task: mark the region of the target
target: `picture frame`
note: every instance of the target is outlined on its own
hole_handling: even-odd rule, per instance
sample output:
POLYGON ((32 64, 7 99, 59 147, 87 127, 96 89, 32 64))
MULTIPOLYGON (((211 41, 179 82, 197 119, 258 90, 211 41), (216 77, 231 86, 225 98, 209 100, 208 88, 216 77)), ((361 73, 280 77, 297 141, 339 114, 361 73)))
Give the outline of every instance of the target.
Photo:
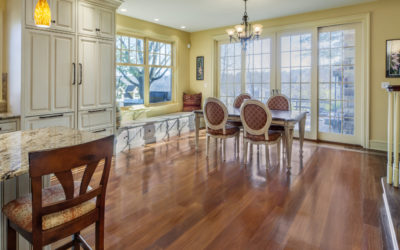
POLYGON ((204 80, 204 56, 197 56, 196 59, 196 80, 204 80))
POLYGON ((387 40, 386 43, 386 77, 389 78, 400 78, 400 39, 393 39, 391 40, 387 40))

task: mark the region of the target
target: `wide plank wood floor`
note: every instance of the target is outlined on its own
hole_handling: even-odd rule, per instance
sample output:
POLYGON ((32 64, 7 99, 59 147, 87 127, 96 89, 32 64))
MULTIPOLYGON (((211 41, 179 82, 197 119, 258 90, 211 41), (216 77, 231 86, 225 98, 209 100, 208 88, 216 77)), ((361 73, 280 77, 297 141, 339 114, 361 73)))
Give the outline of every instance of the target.
MULTIPOLYGON (((250 163, 245 167, 233 153, 234 142, 229 140, 226 163, 222 161, 220 152, 211 141, 210 159, 206 161, 204 131, 201 132, 201 150, 197 154, 194 147, 194 134, 186 134, 179 138, 118 154, 112 169, 107 193, 105 223, 105 249, 341 249, 387 249, 382 212, 382 189, 380 185, 380 178, 385 175, 385 154, 349 149, 339 146, 325 145, 305 142, 303 168, 299 161, 298 144, 295 140, 293 152, 293 169, 291 175, 287 174, 283 165, 277 166, 276 149, 271 147, 271 169, 266 170, 265 163, 264 149, 260 148, 258 157, 256 146, 253 150, 250 163)), ((89 228, 82 233, 90 244, 94 243, 94 228, 89 228)))

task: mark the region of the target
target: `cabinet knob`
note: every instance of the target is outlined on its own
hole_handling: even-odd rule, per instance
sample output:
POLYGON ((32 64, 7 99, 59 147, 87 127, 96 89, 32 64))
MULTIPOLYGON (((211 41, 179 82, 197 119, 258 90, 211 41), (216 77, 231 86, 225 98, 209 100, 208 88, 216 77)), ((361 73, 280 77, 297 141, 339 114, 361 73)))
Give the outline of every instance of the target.
POLYGON ((55 20, 51 20, 51 23, 55 24, 57 22, 55 20))
POLYGON ((96 28, 96 32, 100 32, 100 29, 98 28, 96 28))

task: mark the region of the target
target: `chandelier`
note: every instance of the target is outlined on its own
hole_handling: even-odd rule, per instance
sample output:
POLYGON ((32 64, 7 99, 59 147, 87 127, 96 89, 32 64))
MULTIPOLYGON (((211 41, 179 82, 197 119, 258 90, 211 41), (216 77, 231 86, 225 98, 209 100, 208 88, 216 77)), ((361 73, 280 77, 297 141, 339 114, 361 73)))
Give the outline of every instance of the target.
POLYGON ((243 21, 240 25, 236 25, 233 29, 227 29, 226 31, 228 34, 230 38, 230 42, 232 42, 232 40, 241 42, 242 48, 244 50, 246 50, 248 41, 252 41, 259 38, 260 35, 262 31, 263 26, 260 24, 255 24, 253 25, 248 22, 249 19, 247 13, 247 1, 249 0, 244 0, 245 4, 245 10, 243 18, 242 16, 242 21, 243 21))

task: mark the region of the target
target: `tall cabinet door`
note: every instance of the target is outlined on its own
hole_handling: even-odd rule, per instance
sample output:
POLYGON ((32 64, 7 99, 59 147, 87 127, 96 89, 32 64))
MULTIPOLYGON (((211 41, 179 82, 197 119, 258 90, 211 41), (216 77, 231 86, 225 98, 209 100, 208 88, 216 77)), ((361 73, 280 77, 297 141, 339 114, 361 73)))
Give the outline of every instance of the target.
POLYGON ((115 22, 114 21, 115 15, 115 11, 113 10, 103 8, 99 8, 99 35, 102 37, 109 38, 113 39, 114 37, 115 22))
POLYGON ((52 82, 54 83, 53 100, 53 111, 58 113, 63 112, 75 112, 76 94, 76 86, 77 82, 76 75, 77 66, 75 60, 75 36, 71 35, 55 34, 53 38, 53 65, 54 69, 53 70, 54 73, 52 82))
POLYGON ((115 74, 114 70, 114 43, 110 41, 99 41, 99 68, 98 72, 99 76, 98 87, 98 107, 113 107, 113 99, 115 91, 114 84, 115 79, 114 74, 115 74))
POLYGON ((23 92, 25 96, 25 112, 26 116, 30 116, 51 113, 52 109, 51 107, 52 91, 51 80, 52 82, 52 56, 51 45, 52 37, 51 33, 33 30, 27 30, 25 34, 24 45, 25 50, 24 52, 25 56, 24 63, 24 81, 23 92))
POLYGON ((75 3, 77 3, 73 0, 52 0, 52 28, 54 28, 60 30, 71 32, 75 32, 76 8, 75 3))
POLYGON ((98 7, 95 6, 87 3, 81 2, 79 2, 78 13, 79 17, 78 26, 78 30, 80 34, 82 34, 96 36, 99 28, 99 11, 98 7))
POLYGON ((79 110, 83 110, 92 109, 97 107, 97 87, 98 75, 100 74, 98 66, 98 43, 96 39, 94 39, 83 37, 79 37, 79 63, 78 67, 79 81, 78 85, 79 93, 79 110))

